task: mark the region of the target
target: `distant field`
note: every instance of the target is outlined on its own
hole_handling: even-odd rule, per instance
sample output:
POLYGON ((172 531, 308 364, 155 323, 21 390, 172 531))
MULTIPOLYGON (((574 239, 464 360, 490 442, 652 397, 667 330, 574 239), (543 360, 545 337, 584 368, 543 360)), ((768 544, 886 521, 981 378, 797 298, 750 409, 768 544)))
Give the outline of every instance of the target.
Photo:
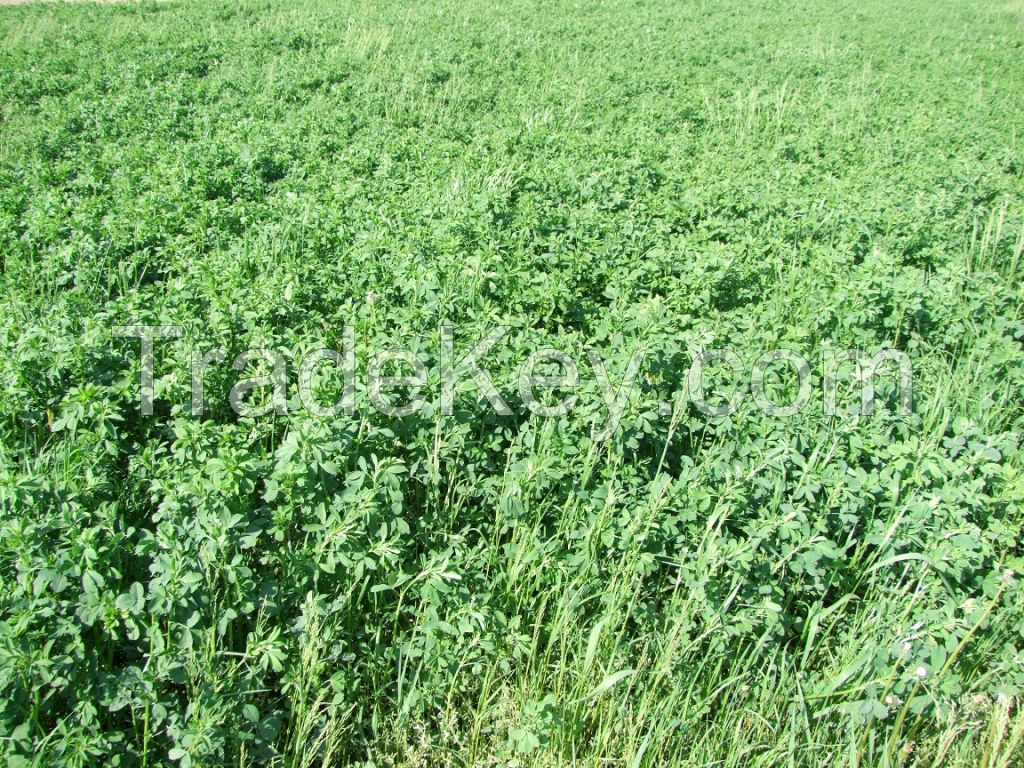
POLYGON ((0 5, 18 5, 31 2, 38 3, 55 3, 78 2, 113 3, 111 2, 131 1, 129 0, 0 0, 0 5))
POLYGON ((5 765, 218 766, 1019 766, 1024 764, 1024 453, 1024 136, 1024 6, 1014 1, 738 2, 243 2, 35 3, 0 9, 0 751, 5 765))

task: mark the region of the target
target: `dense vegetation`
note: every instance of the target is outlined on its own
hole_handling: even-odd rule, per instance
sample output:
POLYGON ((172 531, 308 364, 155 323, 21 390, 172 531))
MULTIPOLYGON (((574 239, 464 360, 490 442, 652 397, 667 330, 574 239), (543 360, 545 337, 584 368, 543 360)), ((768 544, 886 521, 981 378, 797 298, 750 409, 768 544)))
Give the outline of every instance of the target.
MULTIPOLYGON (((1024 6, 1014 1, 713 2, 245 2, 0 7, 0 753, 8 765, 733 765, 1021 765, 1024 730, 1024 587, 1022 446, 1024 183, 1024 6), (515 413, 498 416, 466 382, 449 417, 437 409, 434 377, 422 410, 399 420, 368 409, 362 385, 356 414, 320 419, 295 400, 295 371, 310 349, 340 347, 343 326, 353 326, 360 373, 376 350, 405 344, 435 371, 441 322, 451 322, 460 355, 499 323, 512 328, 482 362, 515 413), (745 405, 730 416, 708 417, 680 394, 694 354, 727 346, 746 362, 775 347, 796 350, 813 362, 814 400, 787 419, 745 405), (211 364, 204 414, 190 412, 191 355, 214 347, 278 349, 288 359, 289 412, 241 417, 226 396, 241 372, 211 364), (822 349, 903 350, 914 362, 913 415, 901 414, 891 385, 865 418, 847 370, 834 417, 820 408, 822 349), (580 364, 579 404, 562 418, 530 416, 517 394, 516 370, 533 349, 564 349, 580 364), (616 382, 640 345, 644 363, 614 436, 593 439, 606 410, 584 350, 599 350, 616 382), (139 413, 140 342, 111 332, 128 324, 180 326, 181 337, 157 341, 155 415, 139 413)), ((340 383, 325 365, 317 391, 336 394, 340 383)), ((720 392, 750 387, 714 368, 720 392)), ((793 394, 780 368, 772 392, 793 394)))

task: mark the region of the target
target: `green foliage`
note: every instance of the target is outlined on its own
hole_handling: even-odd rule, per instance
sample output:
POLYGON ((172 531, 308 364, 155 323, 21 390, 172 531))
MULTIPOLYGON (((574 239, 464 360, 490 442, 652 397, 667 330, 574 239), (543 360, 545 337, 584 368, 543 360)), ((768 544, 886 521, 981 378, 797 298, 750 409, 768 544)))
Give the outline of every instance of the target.
MULTIPOLYGON (((757 765, 1020 765, 1024 740, 1024 586, 1022 446, 1024 194, 1022 8, 1012 2, 714 3, 297 3, 242 1, 0 7, 0 746, 7 765, 757 765), (460 355, 498 323, 512 328, 485 363, 515 415, 498 417, 461 390, 451 417, 433 403, 401 420, 367 410, 326 420, 302 411, 291 389, 288 414, 241 418, 228 407, 231 365, 210 365, 204 415, 189 413, 192 350, 283 349, 293 384, 302 356, 355 327, 362 373, 372 352, 400 343, 436 363, 441 321, 455 324, 460 355), (710 419, 679 398, 693 354, 726 346, 750 361, 767 349, 904 349, 915 361, 914 415, 900 417, 890 388, 863 419, 848 369, 840 376, 840 416, 823 417, 819 399, 789 420, 748 408, 710 419), (518 363, 545 346, 582 360, 578 407, 552 420, 528 416, 516 392, 518 363), (647 355, 614 437, 592 439, 607 411, 583 350, 597 348, 616 382, 641 344, 647 355), (111 335, 115 325, 180 325, 181 338, 158 340, 155 415, 139 415, 139 340, 111 335)), ((315 384, 327 403, 342 384, 325 366, 315 384)), ((793 397, 792 386, 769 374, 772 397, 793 397)))

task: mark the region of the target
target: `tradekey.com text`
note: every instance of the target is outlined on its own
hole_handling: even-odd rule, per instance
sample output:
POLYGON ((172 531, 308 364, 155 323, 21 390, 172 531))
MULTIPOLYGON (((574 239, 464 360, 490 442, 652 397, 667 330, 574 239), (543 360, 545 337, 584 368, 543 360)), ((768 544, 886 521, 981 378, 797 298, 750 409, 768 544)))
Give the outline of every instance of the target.
MULTIPOLYGON (((641 344, 628 354, 606 358, 599 349, 585 348, 583 369, 569 353, 550 347, 535 350, 514 369, 504 397, 486 367, 486 359, 511 329, 507 326, 495 326, 471 340, 468 351, 456 354, 456 327, 441 324, 436 356, 392 346, 368 356, 358 354, 354 327, 342 327, 339 348, 316 348, 301 355, 297 372, 297 396, 301 407, 318 418, 357 413, 357 396, 382 415, 398 418, 414 415, 431 402, 442 417, 453 414, 456 396, 473 383, 485 402, 500 416, 514 415, 506 397, 516 394, 527 411, 541 417, 565 416, 577 405, 582 391, 599 395, 603 418, 593 431, 594 439, 605 440, 614 434, 643 368, 645 349, 641 344), (591 374, 594 386, 582 387, 586 370, 591 374), (360 378, 356 359, 366 360, 364 376, 360 378), (326 397, 325 390, 339 396, 326 397)), ((660 402, 658 416, 676 418, 687 402, 708 418, 730 416, 738 410, 747 396, 763 413, 780 418, 794 417, 813 402, 814 377, 809 359, 791 349, 772 349, 755 356, 749 367, 733 349, 717 348, 696 352, 673 402, 660 402), (730 391, 707 391, 705 377, 718 368, 730 370, 730 391)), ((843 371, 860 393, 859 416, 870 416, 874 411, 877 375, 890 376, 896 386, 895 409, 904 418, 912 412, 913 368, 909 356, 899 349, 883 348, 872 353, 854 349, 821 351, 820 402, 825 416, 837 416, 837 392, 843 371)), ((289 399, 289 364, 281 349, 247 348, 229 360, 232 371, 258 373, 237 379, 228 392, 229 406, 242 418, 287 414, 295 401, 289 399)), ((183 337, 183 327, 171 325, 114 326, 112 335, 140 339, 140 412, 153 416, 155 351, 160 341, 183 337)), ((228 363, 229 351, 221 347, 191 350, 191 413, 200 417, 206 410, 208 373, 228 363)))

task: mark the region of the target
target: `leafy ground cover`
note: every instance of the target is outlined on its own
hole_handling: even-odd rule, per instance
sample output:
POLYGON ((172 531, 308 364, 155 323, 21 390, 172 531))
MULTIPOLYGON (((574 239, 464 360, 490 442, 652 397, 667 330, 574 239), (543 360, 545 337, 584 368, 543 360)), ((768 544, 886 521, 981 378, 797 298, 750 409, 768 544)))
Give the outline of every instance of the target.
MULTIPOLYGON (((1020 260, 1024 246, 1024 6, 1002 2, 562 2, 243 2, 20 6, 0 9, 0 389, 0 750, 9 765, 809 765, 1019 766, 1024 735, 1024 590, 1020 585, 1024 358, 1020 260), (281 349, 291 380, 309 349, 341 347, 344 326, 353 327, 362 373, 375 349, 401 344, 436 363, 441 322, 453 323, 460 354, 499 323, 511 328, 485 364, 514 413, 496 415, 468 385, 447 417, 433 401, 401 420, 367 410, 320 419, 289 394, 287 413, 240 417, 227 404, 238 371, 212 364, 203 415, 190 412, 191 354, 215 347, 281 349), (749 407, 711 418, 680 396, 693 355, 726 346, 746 362, 769 348, 793 349, 813 361, 814 406, 785 419, 749 407), (821 349, 902 350, 914 363, 913 414, 901 414, 894 387, 882 388, 872 416, 859 416, 855 382, 843 378, 837 416, 821 412, 821 349), (578 407, 560 418, 531 416, 517 395, 516 369, 530 352, 550 345, 574 354, 582 372, 578 407), (595 440, 604 405, 583 351, 597 348, 617 381, 640 346, 646 355, 613 437, 595 440), (181 335, 158 342, 155 414, 139 413, 140 342, 112 334, 116 325, 179 325, 181 335)), ((317 386, 336 394, 339 380, 324 372, 317 386)), ((718 374, 722 391, 750 386, 718 374)), ((772 392, 793 394, 780 374, 772 392)))

